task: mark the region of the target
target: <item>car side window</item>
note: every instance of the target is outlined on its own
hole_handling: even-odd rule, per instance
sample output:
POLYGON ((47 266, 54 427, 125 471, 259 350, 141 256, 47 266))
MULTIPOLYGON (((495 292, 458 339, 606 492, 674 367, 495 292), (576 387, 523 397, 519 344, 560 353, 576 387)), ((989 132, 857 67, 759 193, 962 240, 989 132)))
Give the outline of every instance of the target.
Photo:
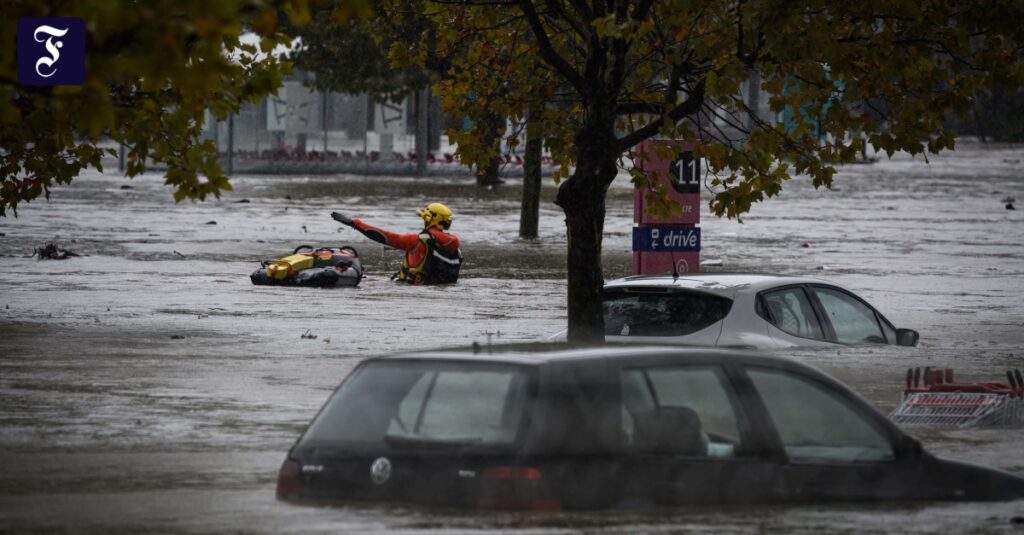
POLYGON ((603 311, 605 322, 605 334, 611 336, 684 336, 700 331, 723 319, 728 313, 732 305, 732 300, 719 296, 693 291, 676 291, 668 292, 658 289, 607 289, 603 295, 603 311))
POLYGON ((458 371, 452 370, 425 374, 415 383, 398 405, 397 415, 389 424, 388 434, 440 439, 478 438, 483 442, 509 442, 518 429, 523 403, 523 377, 509 373, 477 371, 458 371))
POLYGON ((845 344, 886 343, 886 338, 882 331, 875 313, 872 309, 856 298, 848 294, 834 289, 823 287, 812 287, 815 293, 831 323, 838 342, 845 344))
POLYGON ((829 391, 824 385, 789 372, 749 367, 747 372, 766 407, 791 462, 820 463, 844 463, 889 461, 895 459, 895 452, 889 439, 860 412, 843 401, 838 393, 829 391))
POLYGON ((825 338, 807 294, 802 287, 790 287, 762 294, 762 298, 769 317, 769 321, 776 327, 789 334, 800 337, 823 340, 825 338))
POLYGON ((741 442, 738 422, 732 390, 721 369, 716 366, 660 366, 624 369, 621 375, 622 399, 622 434, 628 451, 645 454, 731 458, 736 456, 741 442))

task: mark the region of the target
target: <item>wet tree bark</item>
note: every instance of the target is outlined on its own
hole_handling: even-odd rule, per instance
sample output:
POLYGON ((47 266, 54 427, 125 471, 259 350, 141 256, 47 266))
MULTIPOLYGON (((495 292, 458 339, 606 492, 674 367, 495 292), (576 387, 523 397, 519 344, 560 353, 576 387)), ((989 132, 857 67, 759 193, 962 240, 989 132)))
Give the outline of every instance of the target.
POLYGON ((542 181, 541 166, 541 159, 543 147, 543 140, 537 124, 532 118, 534 114, 532 111, 527 120, 526 133, 527 138, 524 150, 524 173, 521 212, 519 234, 520 238, 529 239, 534 239, 538 237, 539 217, 539 207, 542 181))
MULTIPOLYGON (((493 146, 497 145, 500 149, 500 138, 504 132, 505 118, 496 114, 489 114, 487 118, 483 120, 481 125, 483 137, 482 142, 485 146, 493 146)), ((493 186, 502 183, 498 177, 500 162, 500 155, 495 155, 484 168, 478 170, 477 177, 477 186, 493 186)))
POLYGON ((415 138, 416 156, 416 174, 421 176, 426 173, 428 158, 429 147, 428 132, 428 100, 430 97, 430 89, 422 89, 415 92, 416 100, 416 134, 415 138))
POLYGON ((556 202, 565 212, 568 241, 568 341, 572 344, 591 344, 604 342, 604 323, 601 296, 604 282, 601 258, 606 193, 617 172, 616 159, 616 138, 614 134, 614 119, 610 112, 611 107, 598 105, 589 116, 591 120, 577 132, 575 142, 578 150, 577 167, 574 173, 559 189, 556 202))

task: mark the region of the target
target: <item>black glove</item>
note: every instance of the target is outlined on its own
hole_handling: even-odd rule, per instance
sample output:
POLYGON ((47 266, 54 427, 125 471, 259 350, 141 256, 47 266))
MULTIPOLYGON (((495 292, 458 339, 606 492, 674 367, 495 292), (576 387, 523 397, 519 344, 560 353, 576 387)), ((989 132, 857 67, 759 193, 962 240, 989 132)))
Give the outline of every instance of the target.
POLYGON ((332 212, 331 217, 335 220, 343 224, 350 226, 354 226, 352 218, 338 212, 332 212))

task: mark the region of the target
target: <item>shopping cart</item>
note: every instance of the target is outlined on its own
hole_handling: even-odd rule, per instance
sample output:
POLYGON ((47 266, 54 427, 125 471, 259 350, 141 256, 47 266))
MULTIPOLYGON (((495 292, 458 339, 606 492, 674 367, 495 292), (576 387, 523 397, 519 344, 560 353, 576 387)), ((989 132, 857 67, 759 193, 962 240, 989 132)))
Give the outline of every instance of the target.
POLYGON ((955 383, 952 369, 912 368, 907 371, 906 384, 901 403, 888 417, 894 422, 904 426, 968 427, 1009 426, 1024 424, 1024 378, 1019 370, 1008 370, 1006 374, 1009 384, 999 383, 955 383))

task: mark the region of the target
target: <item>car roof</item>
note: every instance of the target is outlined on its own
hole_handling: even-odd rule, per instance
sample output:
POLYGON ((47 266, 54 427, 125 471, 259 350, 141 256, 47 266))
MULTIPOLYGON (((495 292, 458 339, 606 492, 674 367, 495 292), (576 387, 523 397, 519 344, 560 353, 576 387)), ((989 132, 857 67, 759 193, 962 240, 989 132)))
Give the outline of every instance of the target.
POLYGON ((734 295, 738 290, 745 289, 756 292, 775 287, 796 284, 824 284, 835 285, 819 279, 807 277, 765 274, 727 273, 683 273, 676 277, 671 274, 639 275, 617 279, 606 283, 605 288, 636 287, 670 287, 702 291, 718 295, 727 296, 734 295))
POLYGON ((630 359, 665 356, 681 362, 714 360, 723 362, 730 361, 740 363, 754 362, 763 364, 770 363, 796 362, 788 358, 768 354, 742 350, 699 347, 688 347, 676 345, 642 345, 608 342, 601 346, 575 347, 563 342, 551 343, 534 343, 505 345, 488 347, 482 346, 403 353, 372 358, 366 360, 449 360, 473 362, 504 363, 524 365, 539 365, 557 362, 612 359, 630 359))

